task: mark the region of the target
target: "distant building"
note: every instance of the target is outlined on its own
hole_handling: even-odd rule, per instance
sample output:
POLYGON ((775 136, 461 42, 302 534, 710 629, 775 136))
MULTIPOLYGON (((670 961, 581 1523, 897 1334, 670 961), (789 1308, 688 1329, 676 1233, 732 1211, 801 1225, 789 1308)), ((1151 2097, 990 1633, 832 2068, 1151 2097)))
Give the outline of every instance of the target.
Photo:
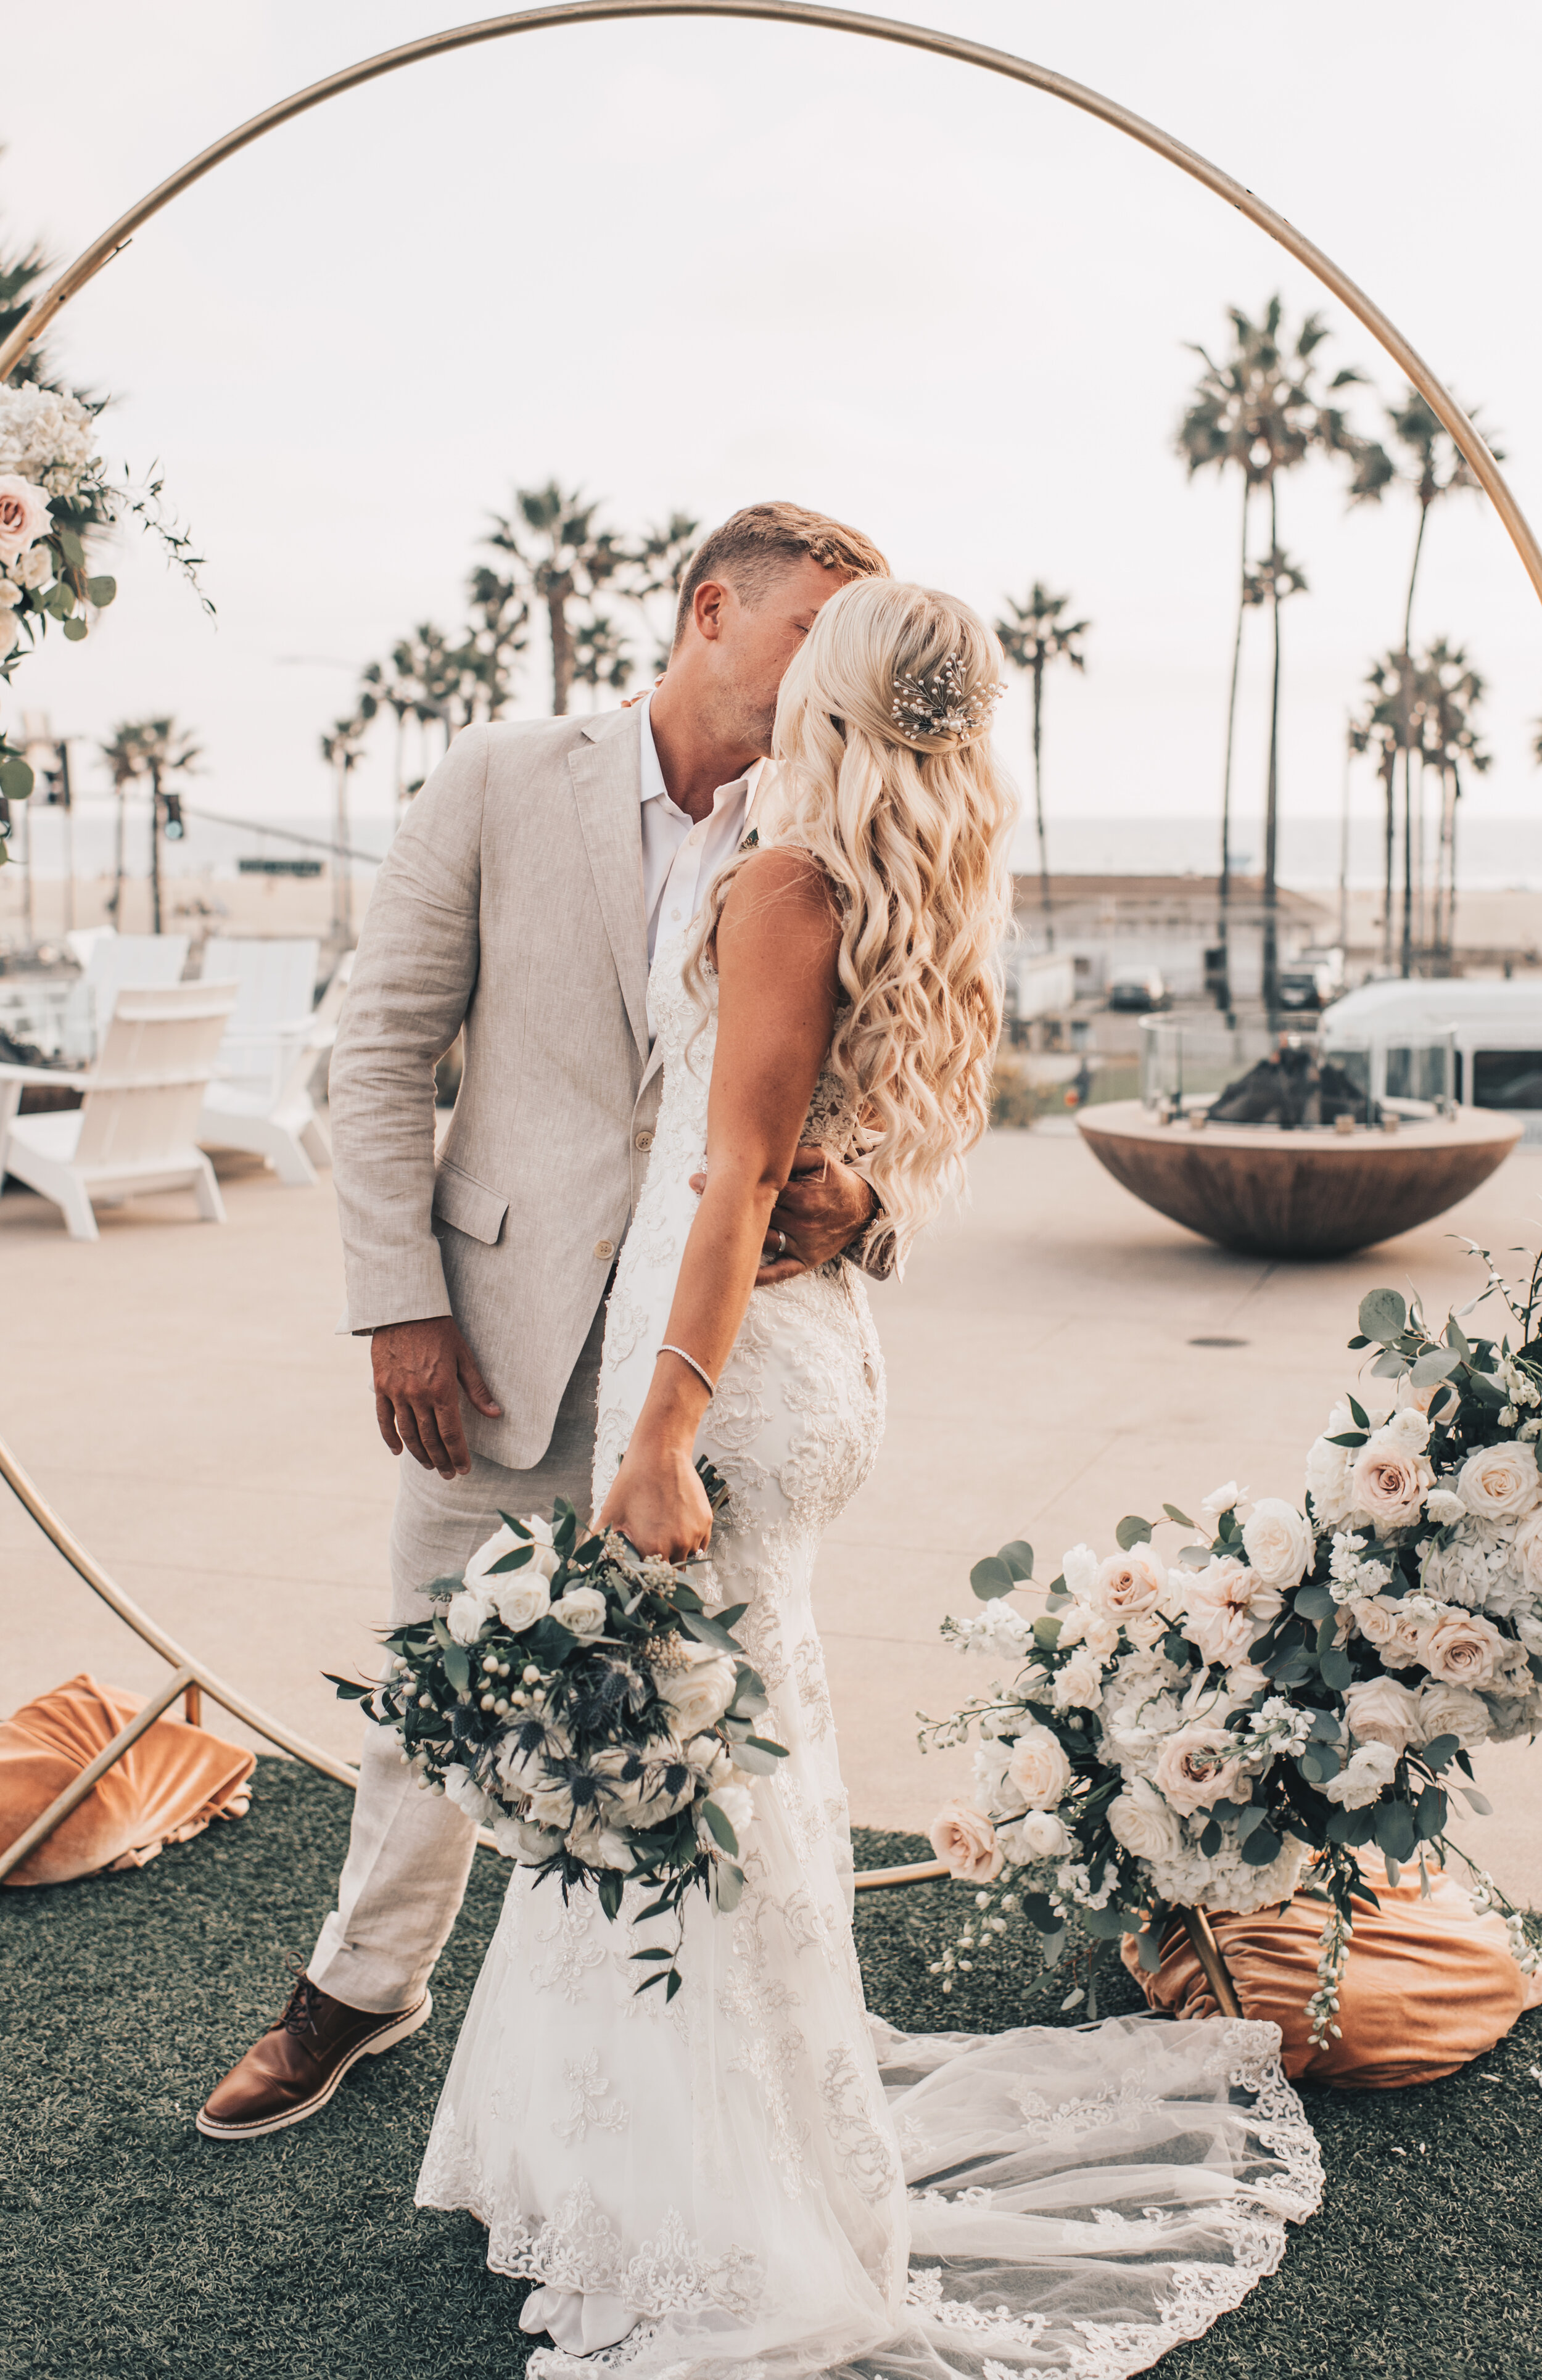
MULTIPOLYGON (((1098 996, 1114 973, 1129 967, 1155 967, 1175 999, 1205 998, 1220 961, 1218 879, 1199 876, 1061 875, 1049 880, 1054 953, 1073 957, 1077 997, 1098 996)), ((1261 997, 1263 907, 1260 879, 1232 877, 1227 913, 1228 969, 1232 997, 1246 1002, 1261 997)), ((1333 938, 1337 913, 1327 902, 1281 887, 1276 899, 1281 961, 1333 938)), ((1029 961, 1048 947, 1038 875, 1014 878, 1014 909, 1021 938, 1016 949, 1029 961)))

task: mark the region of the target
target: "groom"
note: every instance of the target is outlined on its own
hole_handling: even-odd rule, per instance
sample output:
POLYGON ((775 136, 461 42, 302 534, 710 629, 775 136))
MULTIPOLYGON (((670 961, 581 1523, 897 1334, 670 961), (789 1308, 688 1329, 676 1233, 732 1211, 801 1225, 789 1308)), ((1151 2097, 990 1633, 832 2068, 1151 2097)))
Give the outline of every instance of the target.
MULTIPOLYGON (((651 1058, 646 975, 656 944, 698 911, 715 873, 740 846, 771 739, 780 681, 822 604, 852 577, 888 574, 884 558, 859 531, 780 502, 747 507, 705 539, 686 572, 666 673, 642 704, 596 717, 472 727, 460 735, 417 799, 376 879, 330 1071, 334 1160, 351 1330, 370 1337, 377 1420, 392 1453, 406 1452, 392 1529, 393 1626, 427 1615, 421 1585, 461 1570, 504 1512, 548 1511, 559 1494, 588 1513, 605 1293, 646 1166, 662 1086, 651 1058), (434 1065, 462 1030, 466 1062, 454 1115, 435 1162, 434 1065)), ((384 1730, 368 1728, 339 1900, 284 2011, 212 2093, 196 2123, 213 2139, 254 2138, 304 2119, 329 2101, 351 2066, 418 2031, 432 2010, 427 1981, 461 1903, 476 1840, 473 1825, 445 1799, 421 1791, 384 1730)), ((766 1283, 860 1249, 877 1204, 859 1174, 810 1150, 773 1211, 766 1283)))

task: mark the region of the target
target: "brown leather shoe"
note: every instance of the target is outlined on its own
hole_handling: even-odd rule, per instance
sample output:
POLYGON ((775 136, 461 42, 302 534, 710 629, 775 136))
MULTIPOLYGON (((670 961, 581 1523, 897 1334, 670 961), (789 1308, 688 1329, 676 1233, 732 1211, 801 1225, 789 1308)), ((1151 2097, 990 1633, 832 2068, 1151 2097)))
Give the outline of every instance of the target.
POLYGON ((293 2125, 314 2114, 329 2102, 350 2068, 361 2058, 379 2055, 419 2030, 431 2017, 432 2003, 429 1990, 407 2010, 383 2014, 354 2010, 322 1991, 299 1972, 290 1999, 275 2022, 218 2084, 195 2119, 198 2131, 208 2138, 225 2140, 254 2138, 293 2125))

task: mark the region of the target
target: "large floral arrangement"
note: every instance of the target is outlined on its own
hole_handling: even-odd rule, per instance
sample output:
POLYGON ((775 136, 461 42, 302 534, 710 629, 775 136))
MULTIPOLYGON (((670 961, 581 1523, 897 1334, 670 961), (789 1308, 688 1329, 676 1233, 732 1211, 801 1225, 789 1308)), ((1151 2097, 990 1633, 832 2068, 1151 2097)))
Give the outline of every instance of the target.
MULTIPOLYGON (((945 1980, 1020 1912, 1057 1956, 1073 1931, 1097 1941, 1130 1933, 1151 1969, 1174 1910, 1250 1911, 1288 1899, 1304 1882, 1329 1904, 1312 2017, 1316 2039, 1332 2032, 1356 1899, 1376 1901, 1361 1856, 1375 1852, 1394 1884, 1405 1864, 1444 1858, 1452 1791, 1481 1813, 1489 1806, 1471 1785, 1473 1748, 1536 1732, 1542 1720, 1542 1266, 1513 1293, 1479 1249, 1489 1271, 1487 1290, 1503 1303, 1513 1328, 1499 1341, 1466 1334, 1456 1313, 1433 1335, 1418 1305, 1385 1289, 1365 1298, 1351 1347, 1365 1355, 1375 1388, 1341 1398, 1307 1454, 1302 1506, 1226 1486, 1200 1505, 1201 1524, 1169 1504, 1160 1524, 1129 1515, 1111 1556, 1075 1547, 1037 1618, 1009 1600, 1033 1575, 1032 1550, 1019 1541, 976 1566, 971 1581, 986 1609, 943 1633, 1010 1674, 1002 1684, 923 1732, 923 1743, 977 1740, 977 1799, 949 1804, 932 1836, 953 1872, 982 1888, 980 1913, 941 1962, 945 1980), (1188 1536, 1172 1560, 1155 1550, 1157 1527, 1188 1536)), ((1504 1908, 1515 1955, 1529 1971, 1538 1964, 1518 1912, 1476 1869, 1478 1901, 1504 1908)))
MULTIPOLYGON (((90 537, 132 513, 163 539, 172 555, 192 576, 198 565, 188 538, 161 516, 159 480, 141 489, 107 480, 96 445, 97 408, 67 391, 27 382, 0 386, 0 682, 8 682, 18 662, 55 622, 72 643, 87 637, 91 614, 112 603, 117 589, 114 577, 89 571, 87 547, 90 537)), ((32 791, 33 772, 23 753, 0 735, 0 801, 23 799, 32 791)), ((0 865, 6 858, 5 839, 0 836, 0 865)))
MULTIPOLYGON (((753 1816, 753 1780, 786 1755, 783 1748, 756 1731, 766 1692, 731 1632, 744 1606, 710 1611, 686 1567, 641 1555, 617 1532, 581 1536, 572 1505, 560 1500, 550 1521, 501 1514, 502 1527, 473 1554, 461 1576, 436 1580, 424 1591, 441 1609, 386 1635, 393 1664, 379 1685, 331 1681, 400 1741, 402 1755, 424 1789, 443 1792, 477 1823, 490 1827, 501 1852, 570 1888, 594 1888, 608 1918, 616 1918, 628 1882, 655 1891, 645 1916, 678 1912, 693 1886, 710 1889, 720 1909, 735 1906, 744 1884, 739 1844, 753 1816)), ((656 1969, 638 1988, 662 1982, 669 1999, 679 1987, 675 1949, 635 1952, 656 1969)), ((722 1501, 722 1482, 698 1463, 710 1495, 722 1501)))

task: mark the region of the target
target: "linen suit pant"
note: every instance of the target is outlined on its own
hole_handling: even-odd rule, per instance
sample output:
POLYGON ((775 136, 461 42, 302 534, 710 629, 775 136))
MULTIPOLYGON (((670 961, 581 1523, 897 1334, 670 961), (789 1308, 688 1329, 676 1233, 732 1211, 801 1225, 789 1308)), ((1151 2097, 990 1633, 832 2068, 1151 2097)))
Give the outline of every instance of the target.
MULTIPOLYGON (((458 1913, 475 1850, 475 1826, 444 1797, 423 1791, 403 1765, 395 1737, 371 1724, 367 1727, 347 1856, 339 1883, 337 1908, 326 1917, 306 1971, 314 1984, 350 2008, 382 2014, 406 2009, 418 2001, 458 1913)), ((469 1556, 498 1525, 498 1512, 548 1513, 556 1496, 567 1496, 585 1521, 589 1516, 604 1307, 601 1303, 563 1397, 547 1452, 533 1468, 518 1472, 473 1453, 469 1475, 446 1482, 404 1455, 391 1536, 392 1625, 426 1618, 432 1608, 419 1591, 429 1580, 459 1572, 469 1556)))

